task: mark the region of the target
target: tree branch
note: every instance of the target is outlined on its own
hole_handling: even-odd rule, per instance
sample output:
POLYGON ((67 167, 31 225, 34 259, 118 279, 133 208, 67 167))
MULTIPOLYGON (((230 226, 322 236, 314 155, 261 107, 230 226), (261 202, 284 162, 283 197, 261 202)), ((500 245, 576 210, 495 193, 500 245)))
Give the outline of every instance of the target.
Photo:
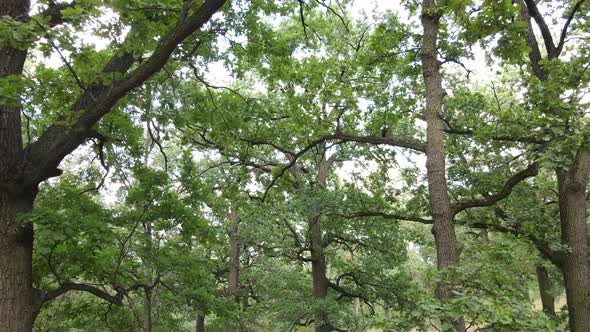
POLYGON ((580 8, 581 6, 586 0, 579 0, 573 7, 562 29, 561 33, 556 52, 558 57, 561 52, 562 52, 565 42, 567 34, 567 32, 572 21, 575 16, 575 15, 580 8))
POLYGON ((542 59, 538 43, 536 39, 531 21, 531 18, 526 6, 521 0, 519 0, 520 5, 521 9, 521 14, 527 25, 527 43, 530 49, 529 54, 528 54, 532 69, 536 77, 542 81, 546 79, 547 75, 545 71, 542 67, 540 63, 542 59))
MULTIPOLYGON (((71 108, 74 123, 69 125, 55 123, 44 131, 37 141, 26 147, 26 166, 25 177, 28 186, 34 186, 46 179, 60 174, 57 167, 63 158, 73 151, 86 140, 92 127, 123 97, 131 90, 139 86, 157 72, 164 67, 171 55, 180 43, 210 20, 213 15, 225 4, 226 0, 206 0, 195 13, 181 22, 179 21, 174 29, 161 39, 158 45, 149 58, 121 80, 116 80, 109 86, 99 84, 89 87, 86 93, 82 94, 71 108)), ((130 52, 114 55, 102 70, 105 74, 118 72, 126 73, 135 61, 130 52)))
MULTIPOLYGON (((544 144, 548 142, 534 136, 514 136, 502 135, 498 135, 491 137, 492 140, 499 141, 518 142, 522 143, 539 144, 544 144)), ((445 122, 449 128, 444 128, 444 132, 448 134, 461 135, 474 135, 475 131, 471 129, 460 129, 452 127, 446 120, 445 122)))
POLYGON ((357 212, 349 214, 332 213, 326 214, 329 216, 336 216, 348 219, 360 218, 365 217, 378 217, 382 218, 386 220, 397 220, 410 221, 417 222, 425 224, 433 224, 432 220, 416 216, 401 215, 395 214, 391 214, 380 212, 365 211, 363 212, 357 212))
POLYGON ((504 183, 503 189, 494 194, 488 196, 483 199, 465 200, 467 201, 458 202, 452 205, 453 214, 456 215, 465 210, 470 208, 490 206, 507 197, 512 191, 515 186, 522 181, 530 177, 536 176, 538 172, 538 163, 534 162, 525 169, 515 174, 504 183))
POLYGON ((116 288, 116 295, 111 295, 104 291, 96 287, 89 285, 69 282, 63 284, 58 288, 52 291, 47 292, 44 296, 44 302, 49 301, 66 293, 70 291, 82 291, 90 293, 108 302, 118 305, 122 305, 122 301, 123 297, 127 290, 122 288, 116 288))
MULTIPOLYGON (((526 236, 537 249, 541 255, 546 259, 552 262, 555 266, 560 267, 562 263, 562 258, 560 253, 551 249, 549 245, 546 242, 531 234, 525 234, 526 236)), ((473 223, 466 222, 465 224, 469 227, 473 228, 482 229, 488 229, 496 231, 501 233, 510 234, 517 236, 523 235, 519 228, 513 227, 511 228, 499 225, 491 224, 483 222, 479 222, 473 223)))
POLYGON ((65 22, 64 18, 61 11, 68 8, 73 8, 77 5, 77 1, 73 1, 69 3, 60 3, 50 2, 45 10, 38 14, 37 16, 48 17, 47 23, 50 27, 54 27, 61 24, 65 22))
POLYGON ((541 32, 545 45, 549 59, 557 57, 558 55, 550 30, 538 8, 535 0, 524 0, 528 9, 529 15, 534 19, 538 26, 541 32))

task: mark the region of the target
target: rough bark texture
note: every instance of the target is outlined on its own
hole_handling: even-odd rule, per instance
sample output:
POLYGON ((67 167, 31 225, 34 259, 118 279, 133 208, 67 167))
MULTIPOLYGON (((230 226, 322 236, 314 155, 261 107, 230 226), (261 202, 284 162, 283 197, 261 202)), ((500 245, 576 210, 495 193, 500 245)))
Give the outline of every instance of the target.
POLYGON ((32 225, 19 225, 16 221, 16 214, 28 210, 27 204, 15 201, 11 194, 0 192, 0 319, 0 332, 16 332, 32 330, 33 312, 32 263, 33 229, 32 225))
MULTIPOLYGON (((310 234, 311 256, 313 292, 314 299, 321 300, 326 298, 328 292, 329 284, 326 274, 326 259, 323 251, 322 238, 321 217, 316 217, 311 220, 310 225, 310 234)), ((318 312, 314 318, 316 332, 324 332, 332 330, 326 316, 323 312, 318 312)))
MULTIPOLYGON (((227 293, 236 303, 240 303, 239 288, 240 256, 239 226, 239 217, 236 210, 232 208, 229 213, 230 228, 229 233, 229 263, 228 286, 227 293)), ((238 324, 226 324, 224 327, 224 332, 235 332, 235 327, 240 325, 238 324)))
POLYGON ((588 258, 588 234, 586 208, 587 186, 587 179, 590 168, 590 148, 583 147, 578 150, 576 158, 568 171, 557 171, 558 182, 561 236, 562 245, 567 246, 568 250, 564 251, 561 267, 565 283, 569 318, 570 332, 590 332, 590 264, 588 258))
POLYGON ((539 287, 540 295, 542 303, 543 310, 547 315, 555 316, 555 299, 552 293, 552 291, 547 270, 544 265, 539 265, 536 267, 536 271, 539 287))
POLYGON ((205 332, 205 315, 203 314, 197 314, 196 323, 196 332, 205 332))
MULTIPOLYGON (((16 103, 12 105, 0 105, 0 332, 32 331, 33 311, 32 267, 33 225, 19 225, 16 221, 17 213, 29 211, 36 191, 19 183, 19 169, 22 163, 21 110, 20 105, 16 103)), ((0 48, 0 79, 12 75, 21 75, 27 51, 10 47, 0 48)), ((0 16, 9 16, 17 20, 23 20, 27 17, 30 5, 29 1, 17 0, 0 0, 0 16)))
MULTIPOLYGON (((454 229, 454 216, 448 196, 445 163, 444 137, 442 109, 445 92, 442 86, 442 80, 440 72, 440 64, 437 58, 437 43, 440 15, 432 13, 434 6, 434 0, 424 0, 423 5, 422 23, 423 27, 422 60, 422 67, 426 93, 426 113, 427 131, 426 162, 428 184, 433 222, 433 232, 435 240, 437 256, 437 267, 439 271, 459 265, 459 256, 454 229)), ((445 282, 437 284, 436 296, 443 303, 452 296, 452 284, 445 282)), ((450 331, 465 331, 465 325, 462 319, 451 320, 449 319, 444 322, 451 326, 450 331)))
MULTIPOLYGON (((316 216, 310 219, 309 225, 312 273, 313 295, 316 300, 321 300, 325 299, 328 293, 329 285, 329 281, 326 275, 327 265, 323 245, 323 239, 321 221, 321 216, 316 216)), ((326 159, 325 150, 325 145, 321 144, 318 155, 320 159, 318 167, 317 183, 321 188, 325 188, 327 181, 327 177, 331 162, 326 159)), ((315 332, 328 332, 333 330, 325 313, 320 310, 314 318, 315 332)))

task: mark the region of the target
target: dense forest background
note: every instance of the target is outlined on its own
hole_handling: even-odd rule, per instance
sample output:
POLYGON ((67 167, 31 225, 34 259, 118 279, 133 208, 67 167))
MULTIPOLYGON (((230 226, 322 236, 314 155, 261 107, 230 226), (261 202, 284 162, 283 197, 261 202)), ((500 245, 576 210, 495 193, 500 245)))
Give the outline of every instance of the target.
POLYGON ((590 158, 589 100, 590 2, 585 0, 406 0, 402 1, 294 0, 93 0, 57 1, 0 0, 0 332, 59 331, 504 331, 590 332, 590 270, 587 211, 590 158))

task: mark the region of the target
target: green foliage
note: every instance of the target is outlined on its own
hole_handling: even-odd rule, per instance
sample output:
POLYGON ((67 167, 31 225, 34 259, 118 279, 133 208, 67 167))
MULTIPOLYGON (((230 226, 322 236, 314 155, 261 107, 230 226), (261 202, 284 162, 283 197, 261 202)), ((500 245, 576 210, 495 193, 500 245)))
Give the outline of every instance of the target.
MULTIPOLYGON (((335 328, 356 331, 425 331, 432 326, 444 329, 448 317, 462 318, 473 327, 498 331, 565 331, 565 311, 549 318, 535 305, 538 295, 534 267, 544 260, 534 248, 541 243, 556 252, 568 251, 560 237, 555 172, 569 168, 581 146, 588 146, 587 93, 589 77, 587 70, 588 46, 584 43, 564 48, 565 56, 539 62, 547 77, 541 81, 531 73, 526 22, 514 1, 441 1, 425 14, 441 15, 438 47, 447 94, 444 101, 445 154, 447 185, 451 203, 489 198, 506 187, 506 180, 535 161, 540 164, 539 175, 510 188, 510 195, 493 206, 467 210, 456 215, 456 231, 462 265, 440 271, 436 266, 436 248, 431 230, 431 208, 423 156, 399 147, 352 142, 332 136, 341 135, 425 142, 424 89, 421 62, 420 3, 405 0, 406 12, 389 12, 376 18, 354 20, 343 3, 279 1, 234 1, 214 20, 172 54, 163 72, 122 98, 94 127, 89 143, 63 163, 64 176, 41 185, 33 212, 20 216, 22 222, 35 224, 34 286, 51 291, 69 283, 89 285, 120 300, 115 305, 86 291, 71 291, 45 304, 36 322, 40 329, 139 331, 150 302, 154 331, 189 331, 197 314, 207 315, 207 327, 241 326, 248 331, 286 331, 313 324, 320 317, 335 328), (451 65, 474 58, 480 46, 496 76, 472 79, 451 65), (239 302, 227 295, 230 242, 239 242, 240 255, 239 302), (313 297, 312 258, 319 251, 326 263, 327 296, 313 297), (437 282, 453 284, 453 298, 441 304, 434 295, 437 282), (216 66, 223 66, 229 78, 216 77, 216 66), (312 233, 319 224, 319 244, 312 233)), ((23 105, 25 142, 32 143, 51 125, 60 124, 66 129, 85 113, 70 111, 78 96, 100 85, 118 85, 124 74, 101 72, 109 58, 127 51, 140 63, 150 56, 159 39, 174 28, 180 11, 191 13, 203 2, 163 1, 106 1, 84 0, 61 12, 67 24, 49 27, 46 17, 29 22, 0 18, 0 45, 31 50, 31 65, 26 75, 0 78, 0 105, 23 105), (60 49, 60 65, 36 60, 55 54, 60 49), (84 42, 85 33, 104 40, 102 47, 84 42)), ((575 19, 572 34, 587 38, 588 23, 575 19)), ((549 269, 556 295, 562 291, 560 272, 549 269)))

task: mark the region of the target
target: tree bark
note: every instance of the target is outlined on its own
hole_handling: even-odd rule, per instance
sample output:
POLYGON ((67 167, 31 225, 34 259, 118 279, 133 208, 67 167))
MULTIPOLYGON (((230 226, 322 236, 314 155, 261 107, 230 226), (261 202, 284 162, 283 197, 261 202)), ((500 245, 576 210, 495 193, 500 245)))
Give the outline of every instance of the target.
POLYGON ((16 222, 16 213, 29 211, 33 199, 28 202, 20 202, 7 192, 0 192, 0 321, 0 332, 24 332, 32 330, 33 318, 32 258, 33 240, 33 225, 22 225, 16 222))
MULTIPOLYGON (((239 223, 239 217, 235 209, 231 208, 229 214, 230 227, 229 232, 229 263, 228 286, 227 293, 235 303, 240 303, 239 288, 240 257, 239 223)), ((226 323, 224 326, 224 332, 234 332, 236 327, 240 324, 232 324, 226 323)))
POLYGON ((561 267, 566 290, 570 332, 585 332, 590 331, 590 264, 588 258, 588 231, 586 210, 587 184, 587 179, 590 168, 590 147, 584 146, 579 149, 572 166, 566 171, 557 171, 561 233, 561 243, 568 248, 563 253, 563 258, 561 267))
POLYGON ((151 332, 152 330, 152 293, 153 289, 149 287, 145 287, 144 290, 144 312, 143 331, 146 332, 151 332))
MULTIPOLYGON (((312 277, 313 295, 316 300, 322 301, 327 297, 329 286, 329 281, 326 274, 327 270, 326 258, 324 253, 323 238, 321 220, 321 216, 315 216, 309 221, 311 263, 312 267, 312 277)), ((318 155, 320 159, 318 166, 318 171, 316 180, 319 187, 326 188, 328 174, 332 161, 326 158, 325 143, 319 147, 318 155)), ((327 332, 332 331, 332 327, 324 310, 319 310, 314 317, 315 332, 327 332)))
MULTIPOLYGON (((425 84, 427 135, 426 158, 427 175, 431 209, 433 220, 433 232, 435 240, 437 256, 437 267, 439 271, 459 265, 459 256, 454 229, 454 216, 448 196, 445 163, 444 137, 442 108, 445 92, 442 86, 442 80, 440 72, 440 64, 437 58, 437 43, 439 28, 439 14, 432 13, 435 5, 433 0, 424 0, 422 18, 423 33, 422 54, 422 64, 423 76, 425 84)), ((451 283, 446 282, 439 282, 436 288, 436 296, 443 303, 453 296, 451 283)), ((442 321, 451 327, 445 330, 463 332, 465 328, 464 320, 447 318, 442 321)))
POLYGON ((196 323, 196 332, 205 332, 205 316, 206 315, 198 313, 200 314, 197 314, 196 323))
MULTIPOLYGON (((23 145, 21 133, 21 108, 19 102, 15 101, 12 105, 0 104, 0 284, 0 332, 27 332, 32 330, 33 315, 32 260, 33 236, 33 225, 20 225, 16 219, 17 213, 30 211, 36 191, 29 188, 23 188, 19 181, 19 167, 22 163, 23 153, 23 145)), ((22 74, 27 51, 10 47, 5 47, 0 50, 0 78, 22 74)), ((22 21, 27 18, 30 4, 27 0, 0 0, 0 16, 8 16, 16 20, 22 21)))
MULTIPOLYGON (((314 218, 310 222, 310 238, 312 274, 313 297, 317 300, 324 300, 328 293, 329 283, 326 274, 326 261, 323 249, 321 219, 319 216, 314 218)), ((332 330, 331 326, 325 313, 321 310, 316 313, 314 318, 315 332, 327 332, 332 330)))
POLYGON ((540 295, 542 303, 543 311, 548 315, 555 316, 555 299, 551 287, 547 270, 541 263, 536 267, 536 271, 539 287, 540 295))

